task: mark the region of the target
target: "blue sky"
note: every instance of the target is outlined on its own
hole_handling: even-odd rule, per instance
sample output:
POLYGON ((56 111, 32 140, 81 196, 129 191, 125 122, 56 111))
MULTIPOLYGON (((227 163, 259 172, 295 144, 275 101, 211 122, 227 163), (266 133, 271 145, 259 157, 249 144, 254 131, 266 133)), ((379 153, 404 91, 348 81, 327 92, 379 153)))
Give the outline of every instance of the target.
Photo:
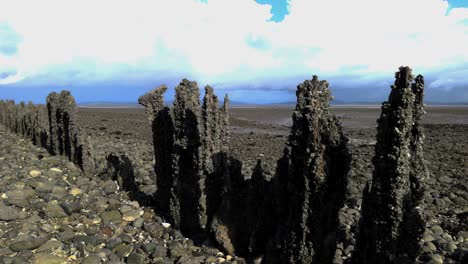
MULTIPOLYGON (((161 84, 173 87, 184 77, 197 81, 201 88, 207 84, 213 86, 218 94, 228 93, 234 101, 250 103, 277 103, 295 101, 295 86, 315 74, 328 81, 338 102, 378 102, 386 98, 393 80, 393 73, 402 65, 407 65, 426 77, 426 101, 451 103, 468 101, 468 0, 366 0, 344 1, 316 0, 208 0, 72 1, 49 0, 37 1, 18 0, 14 1, 0 0, 0 98, 44 102, 47 93, 63 89, 71 90, 78 102, 135 102, 140 95, 161 84)), ((167 99, 171 98, 173 91, 169 91, 167 99)))

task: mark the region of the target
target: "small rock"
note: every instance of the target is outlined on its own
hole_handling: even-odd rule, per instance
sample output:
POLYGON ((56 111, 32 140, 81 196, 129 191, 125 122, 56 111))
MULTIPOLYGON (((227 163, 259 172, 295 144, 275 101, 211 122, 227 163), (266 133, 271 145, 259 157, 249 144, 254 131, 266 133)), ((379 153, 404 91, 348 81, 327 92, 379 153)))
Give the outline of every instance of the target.
POLYGON ((62 173, 62 170, 61 170, 57 168, 51 168, 50 171, 58 173, 62 173))
POLYGON ((141 228, 143 226, 144 220, 143 218, 139 218, 137 219, 134 221, 133 221, 132 225, 136 228, 141 228))
POLYGON ((63 209, 62 207, 57 204, 51 203, 50 203, 46 206, 45 211, 48 217, 53 218, 61 218, 67 216, 67 215, 63 209))
POLYGON ((101 231, 104 235, 108 236, 112 236, 113 235, 113 231, 112 228, 106 225, 107 226, 103 226, 101 227, 101 231))
POLYGON ((80 235, 76 235, 72 240, 75 244, 79 244, 82 243, 95 246, 105 241, 104 239, 100 238, 97 236, 80 235))
POLYGON ((63 245, 60 241, 56 240, 50 240, 48 241, 40 246, 40 247, 36 249, 36 252, 41 253, 39 252, 51 253, 55 250, 56 250, 62 247, 63 245))
POLYGON ((70 215, 74 213, 79 213, 82 209, 82 205, 80 203, 76 202, 71 202, 69 203, 61 203, 60 205, 64 210, 66 213, 66 214, 70 215))
POLYGON ((50 192, 52 190, 53 186, 48 182, 38 182, 35 188, 37 192, 50 192))
POLYGON ((37 177, 42 173, 38 170, 31 170, 29 173, 30 176, 33 177, 37 177))
POLYGON ((14 191, 9 191, 6 193, 7 197, 7 202, 12 205, 14 205, 25 208, 29 206, 28 198, 28 194, 30 193, 20 190, 12 190, 14 191))
POLYGON ((75 234, 74 232, 70 230, 66 230, 66 231, 59 233, 58 237, 60 240, 61 241, 66 244, 70 244, 71 240, 74 238, 75 234))
POLYGON ((133 248, 133 246, 123 243, 121 244, 116 246, 113 250, 114 253, 121 258, 127 257, 132 252, 133 248))
POLYGON ((101 260, 99 256, 95 255, 91 255, 83 259, 82 264, 100 264, 101 262, 101 260))
POLYGON ((124 234, 120 234, 118 237, 122 240, 121 241, 128 244, 131 244, 133 241, 132 237, 128 235, 123 233, 124 234))
POLYGON ((18 218, 18 210, 13 206, 5 206, 0 204, 0 220, 5 221, 9 221, 14 220, 18 218))
POLYGON ((148 232, 152 237, 157 239, 162 237, 163 233, 164 235, 164 230, 162 226, 160 224, 150 223, 144 223, 144 227, 143 225, 144 230, 148 232))
POLYGON ((145 243, 144 245, 143 243, 142 249, 148 254, 152 254, 156 248, 157 246, 157 244, 151 243, 145 243))
POLYGON ((115 210, 111 211, 108 211, 101 213, 101 218, 104 224, 115 223, 113 224, 118 224, 122 222, 122 217, 120 212, 115 210))
POLYGON ((437 249, 435 245, 431 242, 425 242, 422 248, 422 251, 428 253, 432 253, 436 251, 437 249))
POLYGON ((111 181, 107 181, 103 187, 103 189, 106 193, 107 194, 115 193, 117 190, 117 186, 115 182, 111 181))
POLYGON ((50 254, 37 254, 35 257, 33 264, 67 264, 67 259, 57 256, 50 254))
POLYGON ((68 194, 68 193, 65 187, 61 186, 53 186, 51 192, 54 196, 58 199, 62 198, 68 194))
POLYGON ((169 256, 172 258, 176 258, 180 257, 189 253, 187 249, 179 242, 177 241, 173 241, 169 246, 169 256))
POLYGON ((32 237, 28 239, 11 243, 9 247, 10 249, 11 250, 17 252, 24 250, 32 250, 37 248, 43 244, 47 241, 48 241, 48 238, 44 237, 42 237, 36 238, 32 237))
POLYGON ((156 247, 154 249, 152 254, 150 255, 154 258, 161 258, 166 257, 168 252, 167 253, 167 248, 161 245, 156 245, 156 247))
POLYGON ((23 256, 16 256, 14 257, 6 257, 0 258, 4 264, 17 264, 28 263, 28 258, 27 258, 23 256))
POLYGON ((162 223, 162 226, 165 228, 170 228, 171 226, 171 224, 169 223, 162 223))
POLYGON ((439 176, 438 181, 442 183, 446 183, 448 184, 452 182, 452 179, 446 176, 441 176, 443 177, 440 177, 439 176))
POLYGON ((69 193, 70 194, 74 196, 77 196, 83 193, 83 191, 81 189, 77 188, 72 188, 69 193))
POLYGON ((433 254, 435 255, 431 255, 432 262, 433 260, 435 263, 442 264, 444 263, 442 256, 438 254, 433 254))
POLYGON ((427 235, 424 235, 423 240, 425 242, 431 242, 435 240, 433 236, 429 234, 425 234, 427 235))
POLYGON ((122 217, 123 220, 128 222, 132 222, 139 218, 143 213, 143 211, 131 210, 132 211, 125 212, 122 217))
POLYGON ((439 236, 443 234, 443 229, 438 225, 434 225, 436 226, 432 226, 431 229, 431 230, 435 236, 439 236))
POLYGON ((127 264, 142 264, 146 263, 145 261, 145 257, 142 255, 136 253, 132 253, 128 256, 127 260, 127 264))

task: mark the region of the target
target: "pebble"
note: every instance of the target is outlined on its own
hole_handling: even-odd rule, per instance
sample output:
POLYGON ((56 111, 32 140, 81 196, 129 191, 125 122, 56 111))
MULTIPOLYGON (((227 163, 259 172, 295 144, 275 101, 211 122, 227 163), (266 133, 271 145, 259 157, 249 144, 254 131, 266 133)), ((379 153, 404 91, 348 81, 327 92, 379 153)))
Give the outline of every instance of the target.
POLYGON ((66 258, 65 258, 50 254, 37 254, 35 258, 33 263, 36 264, 67 264, 68 262, 66 258))
POLYGON ((81 189, 77 188, 72 188, 69 193, 70 194, 74 196, 77 196, 83 193, 83 191, 81 189))
POLYGON ((0 205, 0 220, 7 221, 9 221, 14 220, 18 218, 18 210, 13 206, 5 206, 1 204, 0 205))
POLYGON ((60 205, 53 203, 49 203, 45 209, 45 211, 48 217, 53 218, 59 218, 67 216, 67 215, 64 210, 60 205))
POLYGON ((60 205, 63 209, 67 215, 70 215, 74 213, 78 213, 82 210, 82 206, 80 203, 76 202, 69 202, 65 203, 61 203, 60 205))
POLYGON ((426 242, 431 242, 435 240, 433 236, 429 234, 425 235, 424 234, 423 241, 426 242))
POLYGON ((98 236, 78 235, 77 235, 72 238, 73 243, 78 244, 83 243, 83 244, 95 246, 105 241, 103 238, 99 238, 98 236))
POLYGON ((33 177, 37 177, 42 174, 41 173, 39 170, 38 170, 31 170, 29 173, 30 176, 33 177))
POLYGON ((28 200, 29 196, 31 193, 29 192, 18 190, 7 191, 6 194, 7 198, 6 199, 9 204, 19 206, 17 207, 22 207, 24 208, 29 206, 29 202, 28 200))
POLYGON ((142 264, 146 263, 145 258, 144 256, 136 253, 132 253, 128 256, 127 260, 127 264, 142 264))
POLYGON ((48 241, 48 238, 44 237, 35 238, 31 237, 30 237, 25 240, 23 240, 11 243, 9 247, 12 251, 18 252, 24 250, 32 250, 37 248, 43 244, 47 241, 48 241))
POLYGON ((99 256, 95 255, 91 255, 87 257, 83 259, 84 260, 80 263, 83 264, 100 264, 101 262, 101 258, 99 256))
POLYGON ((115 210, 111 211, 108 211, 101 213, 101 218, 104 224, 107 224, 111 223, 118 224, 122 222, 122 216, 120 212, 115 210))
POLYGON ((423 245, 422 251, 427 253, 431 253, 436 251, 437 249, 435 245, 431 242, 425 242, 423 245))
POLYGON ((436 226, 432 226, 431 229, 431 230, 435 236, 439 236, 443 234, 443 229, 438 225, 434 225, 436 226))
POLYGON ((444 261, 441 255, 437 254, 433 254, 435 255, 431 255, 431 259, 435 262, 433 263, 442 264, 444 263, 444 261))
POLYGON ((143 226, 144 220, 143 218, 139 218, 135 219, 135 221, 133 221, 132 225, 136 228, 141 228, 143 226))
POLYGON ((142 214, 143 216, 143 211, 132 210, 124 213, 123 214, 122 218, 124 221, 131 222, 132 222, 139 218, 142 214))
POLYGON ((118 245, 112 250, 115 254, 121 258, 129 256, 129 255, 132 251, 133 250, 133 246, 123 243, 122 243, 118 245))
POLYGON ((159 258, 166 257, 168 253, 168 249, 165 247, 161 245, 156 245, 156 246, 153 250, 152 257, 159 258))
POLYGON ((148 232, 152 237, 156 239, 161 238, 164 233, 164 229, 163 229, 162 225, 154 223, 147 223, 145 222, 143 226, 144 230, 148 232))
POLYGON ((42 252, 51 253, 55 250, 61 248, 63 245, 63 243, 57 240, 50 240, 40 246, 36 250, 36 252, 42 252))
POLYGON ((172 258, 177 258, 187 254, 187 248, 184 247, 181 243, 177 241, 173 241, 169 246, 169 256, 172 258))

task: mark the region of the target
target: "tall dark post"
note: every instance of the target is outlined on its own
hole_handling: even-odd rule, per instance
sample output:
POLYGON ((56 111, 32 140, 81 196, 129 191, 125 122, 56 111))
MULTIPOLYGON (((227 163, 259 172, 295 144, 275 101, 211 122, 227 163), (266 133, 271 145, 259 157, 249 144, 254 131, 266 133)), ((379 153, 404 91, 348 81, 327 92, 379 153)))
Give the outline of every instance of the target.
POLYGON ((156 192, 156 206, 160 214, 161 214, 170 220, 170 208, 176 198, 175 191, 175 183, 172 160, 173 159, 174 139, 174 120, 170 113, 170 108, 164 104, 163 95, 166 91, 167 87, 162 85, 140 97, 138 103, 145 107, 145 110, 151 122, 152 129, 155 160, 155 167, 157 191, 156 192))
POLYGON ((60 144, 58 139, 62 136, 60 135, 59 134, 59 123, 56 121, 59 120, 58 116, 58 106, 59 96, 60 95, 55 92, 53 92, 48 95, 46 100, 48 113, 49 123, 49 135, 50 133, 49 142, 49 150, 52 155, 55 155, 60 154, 59 146, 60 144))
POLYGON ((422 75, 418 76, 413 84, 412 70, 408 67, 401 67, 395 75, 396 79, 388 100, 382 104, 382 112, 378 122, 378 128, 377 141, 373 163, 375 167, 371 183, 366 188, 363 196, 362 215, 356 251, 353 256, 353 263, 413 263, 417 257, 419 249, 419 240, 424 229, 423 205, 425 180, 428 174, 424 161, 422 147, 424 137, 421 124, 421 117, 424 113, 423 106, 423 99, 424 81, 422 75))
POLYGON ((339 121, 329 111, 330 101, 332 97, 326 81, 319 81, 316 75, 312 80, 307 80, 297 86, 297 101, 296 108, 293 114, 293 124, 284 156, 278 163, 275 185, 278 223, 273 245, 266 257, 266 263, 331 263, 336 247, 336 231, 338 224, 338 211, 343 206, 348 174, 350 163, 350 156, 347 144, 347 139, 342 131, 339 121))
POLYGON ((49 150, 52 155, 63 155, 76 164, 87 174, 93 174, 95 169, 95 163, 92 148, 92 144, 89 139, 82 133, 77 121, 77 116, 76 103, 74 98, 69 91, 64 90, 59 94, 52 92, 47 97, 47 107, 49 123, 49 150))
POLYGON ((185 234, 191 236, 205 233, 208 224, 216 213, 221 202, 221 190, 222 179, 226 164, 226 143, 228 120, 227 108, 228 102, 227 96, 222 108, 211 87, 206 87, 202 106, 200 102, 200 95, 197 83, 185 79, 175 88, 176 96, 172 110, 163 103, 163 95, 167 88, 163 85, 139 98, 139 103, 144 106, 152 124, 154 150, 156 162, 155 166, 157 190, 156 195, 157 206, 160 213, 185 234))

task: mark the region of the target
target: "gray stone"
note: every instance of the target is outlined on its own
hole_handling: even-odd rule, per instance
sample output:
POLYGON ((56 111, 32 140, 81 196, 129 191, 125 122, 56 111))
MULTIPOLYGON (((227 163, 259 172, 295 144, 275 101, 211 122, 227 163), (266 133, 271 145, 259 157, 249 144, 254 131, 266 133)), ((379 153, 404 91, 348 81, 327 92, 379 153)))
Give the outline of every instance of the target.
POLYGON ((61 203, 60 205, 64 210, 66 213, 66 214, 70 215, 73 213, 79 213, 83 207, 82 206, 79 202, 70 202, 66 203, 61 203))
POLYGON ((142 264, 146 263, 145 257, 142 255, 136 253, 132 253, 128 256, 127 260, 127 264, 142 264))
POLYGON ((51 254, 47 254, 41 253, 35 255, 34 263, 37 264, 66 264, 68 259, 61 257, 51 254))
POLYGON ((161 237, 164 233, 164 229, 161 224, 157 223, 144 223, 144 230, 148 232, 152 237, 157 239, 161 237))
POLYGON ((24 207, 24 208, 29 206, 28 196, 29 198, 29 196, 27 192, 18 190, 13 190, 15 191, 8 191, 6 194, 8 198, 7 197, 7 202, 12 205, 15 205, 20 207, 24 207))
POLYGON ((67 215, 63 209, 62 207, 61 207, 57 204, 50 203, 46 206, 45 211, 48 217, 53 218, 61 218, 67 216, 67 215))
POLYGON ((444 263, 443 257, 442 256, 438 254, 433 254, 435 255, 431 255, 431 260, 435 262, 433 263, 442 264, 444 263))
POLYGON ((58 237, 62 242, 66 244, 70 244, 75 235, 75 233, 71 230, 66 230, 66 231, 59 233, 58 237))
POLYGON ((190 253, 188 249, 183 246, 180 242, 176 241, 175 241, 171 243, 168 248, 169 250, 169 256, 172 258, 177 258, 186 255, 190 253))
POLYGON ((431 229, 434 235, 435 236, 439 236, 443 234, 443 229, 438 225, 434 225, 436 226, 432 226, 431 229))
POLYGON ((433 243, 428 241, 429 242, 425 242, 423 245, 422 251, 428 253, 432 253, 436 251, 437 249, 436 247, 433 243))
POLYGON ((0 205, 0 220, 5 221, 9 221, 14 220, 18 218, 18 210, 13 206, 5 206, 1 204, 0 205))
POLYGON ((121 258, 127 257, 132 251, 134 246, 123 243, 118 245, 112 250, 112 251, 118 256, 121 258))
POLYGON ((18 252, 24 250, 32 250, 37 248, 49 240, 47 237, 39 237, 37 238, 31 237, 26 240, 19 241, 11 243, 9 247, 12 251, 18 252))
POLYGON ((139 218, 137 219, 134 221, 133 221, 132 225, 136 228, 141 228, 143 226, 144 220, 143 218, 139 218))
POLYGON ((78 244, 82 243, 91 245, 95 246, 105 241, 105 239, 97 237, 97 236, 79 235, 77 235, 72 239, 73 243, 78 244))
POLYGON ((155 249, 154 249, 152 254, 150 255, 154 258, 161 258, 166 257, 168 253, 168 249, 165 247, 161 245, 156 245, 155 249))
POLYGON ((59 241, 55 240, 50 240, 48 241, 40 246, 40 247, 36 249, 36 252, 41 253, 39 252, 51 253, 60 248, 63 247, 63 243, 59 241))
POLYGON ((101 218, 104 224, 115 223, 113 224, 118 224, 122 222, 122 216, 120 212, 115 210, 114 211, 110 211, 102 212, 101 214, 101 218))
POLYGON ((95 255, 91 255, 87 257, 83 259, 84 260, 80 263, 83 264, 100 264, 101 262, 101 260, 99 256, 95 255))
POLYGON ((144 243, 142 247, 144 251, 148 254, 152 254, 158 245, 154 243, 144 243))
POLYGON ((12 257, 6 257, 0 258, 1 263, 4 264, 19 264, 28 263, 28 258, 27 258, 23 256, 16 256, 12 257))

